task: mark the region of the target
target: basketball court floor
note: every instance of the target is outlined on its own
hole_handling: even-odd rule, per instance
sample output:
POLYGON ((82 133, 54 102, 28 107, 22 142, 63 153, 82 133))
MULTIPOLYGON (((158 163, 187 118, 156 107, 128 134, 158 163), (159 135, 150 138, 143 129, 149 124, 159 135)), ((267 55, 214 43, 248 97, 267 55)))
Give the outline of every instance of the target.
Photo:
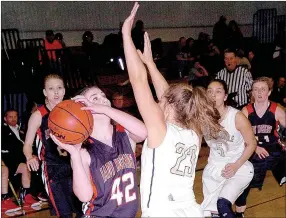
MULTIPOLYGON (((282 217, 286 217, 286 209, 285 211, 286 203, 286 185, 280 187, 275 180, 270 171, 268 171, 263 188, 260 192, 258 189, 252 189, 249 195, 247 205, 248 207, 245 214, 246 217, 256 218, 267 217, 275 218, 282 217)), ((195 181, 194 190, 196 197, 198 203, 201 203, 203 199, 202 188, 202 175, 203 169, 207 162, 208 148, 203 146, 200 153, 200 157, 198 161, 195 181)), ((25 217, 51 217, 48 209, 47 205, 43 205, 41 211, 30 211, 25 217)), ((24 216, 10 214, 10 216, 8 216, 2 213, 2 217, 24 217, 24 216)), ((140 217, 141 213, 140 209, 139 209, 136 217, 140 217)), ((140 176, 138 174, 138 179, 140 176)))

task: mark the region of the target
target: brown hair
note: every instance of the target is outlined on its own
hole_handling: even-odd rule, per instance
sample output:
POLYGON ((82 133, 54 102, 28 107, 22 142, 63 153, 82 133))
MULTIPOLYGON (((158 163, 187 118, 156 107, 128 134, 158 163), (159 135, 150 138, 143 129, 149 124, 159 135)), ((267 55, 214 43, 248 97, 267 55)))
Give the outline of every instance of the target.
POLYGON ((174 119, 177 123, 181 124, 183 128, 190 129, 194 130, 198 135, 206 135, 211 138, 216 138, 219 136, 219 132, 224 130, 223 129, 219 122, 220 117, 219 113, 215 107, 214 102, 208 97, 204 88, 200 87, 196 87, 194 88, 186 84, 181 83, 177 84, 170 85, 169 89, 165 92, 164 97, 166 99, 166 103, 170 105, 174 112, 174 119))
POLYGON ((63 81, 64 82, 62 77, 60 75, 56 74, 47 74, 49 75, 45 76, 44 81, 44 88, 46 84, 46 82, 50 79, 59 79, 63 81))
POLYGON ((271 81, 272 79, 268 77, 258 77, 258 78, 254 80, 252 84, 252 89, 253 87, 253 85, 258 82, 265 82, 267 85, 270 91, 271 90, 273 89, 273 82, 271 81))
POLYGON ((93 86, 87 86, 83 88, 76 93, 76 95, 83 95, 87 93, 90 89, 95 88, 100 88, 96 85, 91 85, 93 86))

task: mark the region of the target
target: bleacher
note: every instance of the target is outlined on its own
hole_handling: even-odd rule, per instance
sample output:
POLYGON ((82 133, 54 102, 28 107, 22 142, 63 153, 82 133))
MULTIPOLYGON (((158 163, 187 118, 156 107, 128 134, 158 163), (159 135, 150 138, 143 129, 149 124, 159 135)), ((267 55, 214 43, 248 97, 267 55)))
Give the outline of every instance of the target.
MULTIPOLYGON (((91 60, 87 59, 82 52, 81 47, 68 47, 64 49, 46 51, 42 46, 43 38, 24 39, 20 37, 19 29, 2 29, 1 39, 2 67, 2 112, 11 107, 15 108, 19 111, 20 117, 24 110, 27 100, 32 100, 38 103, 44 103, 42 92, 43 87, 42 83, 44 76, 50 73, 59 73, 64 79, 67 90, 67 97, 72 96, 78 90, 88 85, 96 84, 104 90, 109 98, 116 92, 122 93, 132 100, 132 93, 130 87, 120 87, 116 85, 128 78, 126 67, 122 70, 115 61, 111 62, 103 62, 99 60, 91 60), (48 57, 49 52, 56 55, 55 61, 51 61, 48 57), (41 64, 39 61, 39 52, 43 58, 41 64), (102 62, 99 64, 95 64, 96 61, 102 62)), ((252 37, 244 38, 244 43, 246 48, 257 46, 265 55, 266 60, 270 59, 274 49, 274 38, 277 32, 278 25, 285 24, 285 15, 277 15, 276 9, 264 9, 256 12, 253 16, 253 32, 252 37)), ((167 56, 168 52, 175 42, 163 42, 163 59, 167 56)), ((168 66, 163 64, 161 68, 164 73, 167 70, 168 66)), ((124 63, 124 57, 122 59, 124 63)))

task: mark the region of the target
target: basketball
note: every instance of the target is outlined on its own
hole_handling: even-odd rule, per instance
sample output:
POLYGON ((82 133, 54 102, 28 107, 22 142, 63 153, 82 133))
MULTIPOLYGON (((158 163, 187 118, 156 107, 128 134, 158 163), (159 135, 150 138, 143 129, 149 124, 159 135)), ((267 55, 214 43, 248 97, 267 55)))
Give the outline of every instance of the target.
POLYGON ((93 118, 91 112, 86 110, 81 110, 81 106, 82 107, 86 106, 84 104, 70 100, 66 100, 54 106, 54 108, 50 113, 48 120, 48 126, 51 132, 57 139, 63 143, 73 145, 81 143, 89 137, 92 132, 93 126, 93 118))

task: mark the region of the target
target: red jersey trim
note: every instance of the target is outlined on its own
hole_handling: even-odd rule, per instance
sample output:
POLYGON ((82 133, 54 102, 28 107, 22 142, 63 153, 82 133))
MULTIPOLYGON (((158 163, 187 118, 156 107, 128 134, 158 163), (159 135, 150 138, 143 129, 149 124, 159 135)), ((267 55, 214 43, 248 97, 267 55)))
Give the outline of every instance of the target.
POLYGON ((253 105, 252 104, 248 104, 246 107, 247 111, 248 111, 248 115, 254 112, 253 105))
POLYGON ((273 113, 275 115, 276 110, 277 106, 277 103, 273 102, 270 102, 271 105, 270 106, 269 111, 273 113))
POLYGON ((38 109, 40 112, 43 118, 48 112, 48 111, 45 106, 46 105, 43 105, 38 108, 38 109))
POLYGON ((125 131, 124 127, 118 124, 116 124, 116 131, 119 132, 125 132, 125 131))

